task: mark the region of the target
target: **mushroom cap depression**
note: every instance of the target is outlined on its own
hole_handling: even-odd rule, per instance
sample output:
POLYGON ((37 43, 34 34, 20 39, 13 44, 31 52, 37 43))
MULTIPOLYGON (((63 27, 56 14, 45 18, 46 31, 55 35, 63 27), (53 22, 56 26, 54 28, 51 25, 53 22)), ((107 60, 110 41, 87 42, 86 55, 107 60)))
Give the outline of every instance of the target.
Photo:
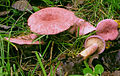
POLYGON ((29 17, 28 22, 28 26, 29 26, 31 31, 39 34, 44 35, 57 34, 64 31, 68 29, 75 23, 76 19, 76 17, 73 12, 62 8, 54 7, 50 7, 42 9, 41 10, 34 13, 29 17))
POLYGON ((107 41, 108 40, 115 40, 117 38, 118 34, 118 29, 117 31, 118 25, 114 20, 110 19, 107 19, 100 21, 97 25, 96 29, 97 33, 96 31, 97 35, 98 35, 102 37, 103 37, 103 39, 107 41))
POLYGON ((103 38, 97 35, 93 35, 89 37, 88 37, 85 42, 85 48, 87 48, 94 44, 98 44, 97 52, 98 54, 102 53, 105 49, 105 42, 103 38))

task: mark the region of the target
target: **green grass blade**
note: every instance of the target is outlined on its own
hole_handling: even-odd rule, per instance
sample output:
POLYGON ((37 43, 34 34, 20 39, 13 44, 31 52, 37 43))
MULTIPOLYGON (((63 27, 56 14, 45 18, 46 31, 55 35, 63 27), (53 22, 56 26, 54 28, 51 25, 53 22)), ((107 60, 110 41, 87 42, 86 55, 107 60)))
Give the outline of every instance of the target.
POLYGON ((16 71, 16 67, 14 63, 13 66, 13 70, 15 74, 15 76, 18 76, 18 73, 16 71))
POLYGON ((54 75, 55 73, 55 72, 57 69, 60 63, 60 62, 59 60, 54 70, 54 75))
POLYGON ((39 56, 37 50, 35 53, 39 63, 43 72, 44 76, 47 76, 45 69, 43 65, 40 57, 39 56))
POLYGON ((1 49, 0 47, 1 52, 2 64, 3 67, 5 62, 4 57, 5 59, 4 54, 4 48, 3 39, 0 34, 0 43, 1 49))
POLYGON ((35 67, 32 72, 31 76, 33 76, 34 73, 37 68, 37 67, 39 64, 39 63, 38 61, 35 67))
POLYGON ((53 70, 53 66, 51 64, 50 71, 50 76, 54 76, 53 70))
POLYGON ((43 53, 42 56, 43 57, 47 50, 49 46, 52 41, 50 40, 43 53))
POLYGON ((33 43, 37 41, 43 37, 47 35, 43 35, 39 37, 32 42, 33 43))

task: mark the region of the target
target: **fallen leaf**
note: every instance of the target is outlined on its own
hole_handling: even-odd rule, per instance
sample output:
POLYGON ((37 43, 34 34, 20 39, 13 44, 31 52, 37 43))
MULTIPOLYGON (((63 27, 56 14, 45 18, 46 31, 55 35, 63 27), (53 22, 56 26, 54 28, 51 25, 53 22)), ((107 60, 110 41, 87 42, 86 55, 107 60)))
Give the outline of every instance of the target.
POLYGON ((12 6, 14 8, 19 10, 20 11, 25 11, 32 10, 33 9, 31 5, 30 5, 28 1, 24 0, 18 0, 20 1, 16 1, 12 6))
POLYGON ((76 7, 80 4, 84 4, 82 3, 86 0, 72 0, 74 8, 75 7, 76 7))
POLYGON ((0 30, 0 33, 6 33, 6 31, 0 30))
POLYGON ((10 29, 12 27, 10 26, 5 25, 1 24, 0 24, 0 28, 5 29, 10 29))
POLYGON ((10 13, 10 11, 2 11, 1 13, 0 11, 0 16, 6 15, 10 13))
POLYGON ((116 71, 112 73, 112 76, 120 76, 120 71, 116 71))
POLYGON ((108 71, 106 71, 102 73, 102 76, 111 76, 111 73, 108 71))
POLYGON ((102 76, 120 76, 120 71, 116 71, 118 70, 115 71, 111 73, 110 71, 106 71, 102 73, 102 76))
POLYGON ((66 55, 65 54, 61 54, 58 58, 58 60, 61 60, 66 59, 66 55))

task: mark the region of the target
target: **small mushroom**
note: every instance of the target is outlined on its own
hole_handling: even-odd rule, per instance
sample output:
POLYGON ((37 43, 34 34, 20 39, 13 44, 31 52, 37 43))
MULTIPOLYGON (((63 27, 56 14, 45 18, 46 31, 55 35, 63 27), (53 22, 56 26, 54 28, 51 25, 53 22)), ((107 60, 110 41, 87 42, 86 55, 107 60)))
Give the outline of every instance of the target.
POLYGON ((84 35, 89 33, 95 30, 96 30, 96 28, 88 22, 82 19, 78 18, 76 20, 76 25, 73 26, 69 31, 72 33, 76 32, 77 35, 78 31, 78 27, 79 29, 79 35, 84 35))
POLYGON ((79 35, 84 35, 89 33, 95 30, 96 30, 96 28, 88 22, 86 21, 80 22, 78 21, 77 25, 79 26, 80 30, 79 31, 79 35))
POLYGON ((20 36, 19 36, 15 38, 10 38, 11 39, 9 40, 9 38, 5 37, 7 38, 4 39, 8 40, 13 43, 20 44, 18 45, 29 44, 27 45, 32 44, 43 44, 42 40, 41 42, 37 41, 33 43, 33 40, 38 37, 34 34, 28 34, 30 35, 20 36))
POLYGON ((89 57, 91 55, 96 52, 97 54, 101 54, 105 49, 105 42, 103 38, 97 35, 93 35, 93 36, 88 37, 85 42, 85 50, 84 50, 78 54, 78 58, 80 56, 84 57, 82 58, 85 59, 89 57))
POLYGON ((41 10, 34 13, 28 18, 28 26, 29 26, 31 31, 37 33, 41 35, 48 35, 57 34, 64 31, 68 29, 72 26, 74 26, 69 30, 72 34, 75 30, 76 32, 79 26, 80 28, 79 34, 82 35, 86 34, 94 30, 96 30, 96 28, 88 22, 82 19, 76 17, 73 12, 62 8, 54 7, 49 7, 47 8, 41 9, 41 10))
POLYGON ((117 38, 118 34, 118 29, 117 31, 118 26, 118 22, 117 24, 114 20, 110 19, 106 19, 101 21, 97 24, 96 31, 97 31, 96 34, 102 37, 104 37, 102 38, 106 41, 109 40, 115 40, 117 38))
POLYGON ((75 31, 77 33, 79 23, 83 23, 85 20, 78 18, 76 18, 76 23, 73 25, 75 26, 71 26, 73 27, 69 29, 69 32, 73 34, 75 31))
POLYGON ((49 7, 47 8, 41 9, 41 10, 34 13, 29 17, 28 22, 28 26, 29 26, 31 31, 37 33, 41 35, 48 35, 57 34, 64 31, 68 29, 75 23, 76 19, 76 17, 73 12, 62 8, 54 7, 49 7))

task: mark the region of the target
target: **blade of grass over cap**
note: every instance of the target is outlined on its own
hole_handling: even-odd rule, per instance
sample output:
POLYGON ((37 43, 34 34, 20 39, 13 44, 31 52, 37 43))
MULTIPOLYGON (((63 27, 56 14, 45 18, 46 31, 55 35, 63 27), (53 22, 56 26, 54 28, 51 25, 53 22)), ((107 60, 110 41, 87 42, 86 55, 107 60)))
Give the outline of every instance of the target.
POLYGON ((33 43, 37 41, 47 35, 43 35, 39 37, 32 42, 33 43))

